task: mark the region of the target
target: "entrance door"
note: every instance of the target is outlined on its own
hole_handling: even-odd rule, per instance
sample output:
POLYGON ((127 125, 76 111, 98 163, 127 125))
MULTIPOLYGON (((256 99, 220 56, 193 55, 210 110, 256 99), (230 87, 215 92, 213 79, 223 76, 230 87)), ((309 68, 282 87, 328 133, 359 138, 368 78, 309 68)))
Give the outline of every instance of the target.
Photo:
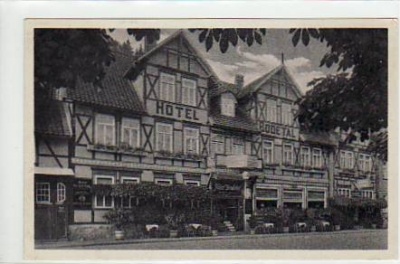
POLYGON ((35 239, 40 240, 58 240, 67 238, 68 212, 66 202, 67 197, 66 184, 62 182, 52 180, 50 181, 41 181, 37 180, 35 186, 35 217, 34 221, 35 231, 35 239))

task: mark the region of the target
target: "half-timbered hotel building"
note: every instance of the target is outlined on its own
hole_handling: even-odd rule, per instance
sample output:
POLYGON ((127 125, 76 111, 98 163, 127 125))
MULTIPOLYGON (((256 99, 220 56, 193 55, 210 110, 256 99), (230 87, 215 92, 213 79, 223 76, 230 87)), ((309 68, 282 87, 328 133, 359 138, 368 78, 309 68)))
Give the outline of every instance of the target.
POLYGON ((109 193, 95 192, 96 185, 151 182, 162 185, 186 184, 208 186, 216 191, 215 205, 224 220, 231 222, 237 229, 243 229, 244 219, 257 210, 268 207, 309 208, 323 208, 328 206, 327 197, 353 195, 356 187, 362 197, 375 198, 374 185, 360 185, 359 179, 373 179, 371 156, 360 148, 341 144, 339 138, 326 134, 311 135, 301 132, 294 118, 297 108, 295 101, 303 95, 282 61, 282 65, 244 87, 244 76, 237 74, 234 83, 221 82, 207 63, 189 42, 183 31, 179 31, 157 45, 146 44, 144 51, 133 59, 121 59, 107 69, 105 77, 100 87, 80 81, 75 89, 58 91, 57 99, 49 105, 51 117, 38 111, 36 116, 35 219, 37 239, 57 239, 67 236, 68 225, 70 234, 80 228, 97 228, 99 233, 104 220, 103 216, 108 210, 120 205, 129 207, 137 201, 126 198, 117 202, 109 193), (58 217, 58 223, 52 220, 58 217))

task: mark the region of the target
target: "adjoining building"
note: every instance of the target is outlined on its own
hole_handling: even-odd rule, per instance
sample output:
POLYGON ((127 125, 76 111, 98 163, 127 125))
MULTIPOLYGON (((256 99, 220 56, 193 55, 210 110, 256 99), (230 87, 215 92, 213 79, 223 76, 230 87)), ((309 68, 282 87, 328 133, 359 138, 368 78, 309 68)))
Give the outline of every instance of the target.
POLYGON ((213 205, 225 222, 231 224, 237 229, 243 229, 250 214, 267 207, 306 208, 327 208, 329 197, 355 195, 355 187, 363 198, 372 199, 376 198, 375 187, 370 181, 378 178, 379 174, 374 174, 371 156, 359 148, 342 144, 338 137, 328 133, 308 134, 301 131, 294 117, 298 107, 295 103, 302 95, 301 90, 283 64, 244 87, 244 76, 238 74, 234 83, 222 82, 188 40, 183 31, 178 31, 157 45, 147 43, 143 53, 130 57, 119 54, 115 63, 108 68, 101 87, 79 81, 76 89, 58 89, 59 97, 47 105, 55 111, 42 112, 40 105, 36 103, 35 130, 36 147, 35 182, 35 232, 37 239, 58 239, 68 236, 75 238, 79 233, 95 239, 109 232, 103 215, 114 207, 131 207, 142 202, 134 197, 126 197, 118 199, 101 186, 105 185, 154 183, 160 185, 185 185, 206 186, 214 191, 213 205), (51 217, 59 218, 54 232, 51 217), (351 159, 350 150, 361 153, 351 159), (353 174, 347 171, 357 165, 353 174))

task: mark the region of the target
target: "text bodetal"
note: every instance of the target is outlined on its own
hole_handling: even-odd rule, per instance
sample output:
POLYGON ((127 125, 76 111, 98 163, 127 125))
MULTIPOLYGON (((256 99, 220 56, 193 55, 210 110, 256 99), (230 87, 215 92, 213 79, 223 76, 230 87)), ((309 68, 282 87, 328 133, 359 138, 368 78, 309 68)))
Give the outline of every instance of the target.
POLYGON ((284 138, 291 138, 295 139, 296 138, 295 129, 290 127, 280 126, 281 125, 272 124, 264 122, 260 122, 259 125, 259 127, 260 131, 264 132, 267 134, 278 136, 280 136, 284 138))

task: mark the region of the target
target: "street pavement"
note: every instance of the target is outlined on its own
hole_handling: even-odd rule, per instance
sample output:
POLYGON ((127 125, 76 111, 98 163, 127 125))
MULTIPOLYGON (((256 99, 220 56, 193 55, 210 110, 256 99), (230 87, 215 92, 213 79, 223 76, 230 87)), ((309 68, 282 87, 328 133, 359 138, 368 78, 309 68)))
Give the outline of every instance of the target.
MULTIPOLYGON (((84 244, 67 244, 62 247, 65 249, 115 249, 162 250, 172 249, 174 250, 185 249, 210 250, 251 249, 274 250, 285 249, 290 249, 294 250, 301 249, 317 249, 321 250, 338 249, 345 250, 368 249, 387 249, 387 230, 357 230, 317 233, 276 234, 262 235, 246 235, 197 238, 189 238, 171 239, 163 240, 159 239, 153 240, 149 239, 126 241, 117 243, 113 242, 93 243, 87 242, 84 244)), ((46 248, 43 244, 40 248, 46 248)))

